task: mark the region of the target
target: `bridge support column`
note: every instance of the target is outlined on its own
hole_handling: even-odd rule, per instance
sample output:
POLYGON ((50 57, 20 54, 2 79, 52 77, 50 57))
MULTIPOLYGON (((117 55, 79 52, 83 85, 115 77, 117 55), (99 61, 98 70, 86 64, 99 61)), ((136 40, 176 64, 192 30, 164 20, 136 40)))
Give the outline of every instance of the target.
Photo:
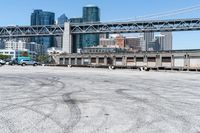
POLYGON ((68 22, 67 21, 64 25, 63 41, 63 49, 62 47, 63 52, 68 53, 72 53, 72 36, 70 32, 71 32, 70 29, 70 23, 68 22))
POLYGON ((104 59, 104 65, 107 65, 108 64, 107 59, 109 57, 105 56, 104 59))

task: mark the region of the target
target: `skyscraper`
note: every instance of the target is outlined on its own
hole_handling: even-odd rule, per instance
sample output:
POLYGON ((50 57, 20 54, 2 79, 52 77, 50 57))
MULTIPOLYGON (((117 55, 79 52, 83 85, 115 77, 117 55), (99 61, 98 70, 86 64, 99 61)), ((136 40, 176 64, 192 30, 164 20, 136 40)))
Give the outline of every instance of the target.
POLYGON ((143 38, 144 40, 144 44, 142 50, 143 51, 148 51, 149 47, 149 42, 152 42, 154 38, 154 32, 146 32, 142 33, 139 35, 145 37, 143 38))
POLYGON ((66 15, 64 14, 63 14, 59 17, 58 18, 58 22, 57 20, 58 23, 56 24, 60 25, 64 25, 64 23, 68 21, 68 19, 66 15))
MULTIPOLYGON (((83 22, 91 23, 94 22, 99 22, 100 20, 100 9, 96 6, 89 5, 84 7, 83 8, 83 22)), ((87 34, 83 35, 83 48, 86 47, 97 46, 99 43, 99 35, 97 34, 87 34)))
MULTIPOLYGON (((73 36, 73 40, 72 41, 73 45, 72 52, 75 53, 77 52, 77 49, 82 49, 83 48, 82 41, 82 36, 84 35, 78 34, 74 35, 73 36)), ((84 20, 80 17, 76 17, 78 18, 70 18, 69 22, 70 21, 72 23, 82 23, 83 21, 84 20)))
POLYGON ((164 50, 166 49, 164 49, 165 43, 165 35, 156 35, 155 38, 157 41, 159 45, 161 51, 164 50))
MULTIPOLYGON (((54 13, 40 10, 34 10, 34 11, 31 15, 31 25, 53 25, 55 22, 55 15, 54 13)), ((53 37, 35 37, 31 39, 33 40, 32 41, 37 43, 40 44, 44 45, 45 49, 46 49, 53 46, 53 37)))
POLYGON ((161 35, 164 35, 165 37, 164 43, 163 50, 172 50, 172 43, 173 37, 172 36, 172 32, 161 32, 161 35))
MULTIPOLYGON (((54 47, 58 48, 62 48, 62 38, 63 40, 62 36, 55 36, 54 39, 54 47)), ((57 25, 65 26, 64 25, 64 23, 69 21, 68 20, 68 19, 66 15, 64 14, 63 14, 59 17, 58 17, 57 21, 57 25)))
POLYGON ((154 32, 147 32, 143 33, 144 35, 145 49, 147 52, 149 48, 149 42, 153 41, 154 37, 154 32))

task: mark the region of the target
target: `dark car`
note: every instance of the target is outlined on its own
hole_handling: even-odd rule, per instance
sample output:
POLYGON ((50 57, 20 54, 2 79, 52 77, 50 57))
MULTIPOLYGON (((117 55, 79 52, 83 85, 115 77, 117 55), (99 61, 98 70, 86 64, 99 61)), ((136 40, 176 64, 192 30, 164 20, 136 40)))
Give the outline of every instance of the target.
POLYGON ((17 61, 18 60, 12 59, 6 59, 5 61, 7 65, 14 65, 18 64, 17 61))

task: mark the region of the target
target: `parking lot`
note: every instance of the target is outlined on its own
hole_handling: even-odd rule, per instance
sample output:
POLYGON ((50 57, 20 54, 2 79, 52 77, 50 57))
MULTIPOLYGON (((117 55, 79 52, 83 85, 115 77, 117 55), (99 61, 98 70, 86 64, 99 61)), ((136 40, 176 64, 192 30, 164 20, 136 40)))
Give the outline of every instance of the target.
POLYGON ((200 133, 200 73, 188 72, 141 72, 134 70, 112 70, 106 69, 84 68, 50 67, 39 66, 35 67, 31 66, 1 66, 0 71, 0 133, 200 133))

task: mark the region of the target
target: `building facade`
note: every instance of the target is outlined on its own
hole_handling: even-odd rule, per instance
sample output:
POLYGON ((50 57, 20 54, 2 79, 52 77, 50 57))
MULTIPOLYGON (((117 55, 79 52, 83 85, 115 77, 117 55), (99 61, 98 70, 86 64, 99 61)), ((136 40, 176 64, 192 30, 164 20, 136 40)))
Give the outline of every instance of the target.
POLYGON ((7 40, 9 41, 5 41, 5 50, 14 50, 16 51, 21 50, 25 50, 25 51, 27 50, 31 53, 29 54, 33 56, 31 57, 44 54, 45 50, 44 52, 44 46, 40 44, 38 44, 34 42, 27 42, 19 40, 20 41, 11 40, 7 40))
POLYGON ((65 22, 68 22, 68 17, 64 14, 62 14, 59 18, 58 16, 57 24, 60 25, 64 25, 65 22))
POLYGON ((143 50, 142 49, 140 45, 140 38, 138 37, 126 37, 125 40, 125 47, 130 51, 134 51, 135 52, 143 50))
MULTIPOLYGON (((83 22, 87 23, 100 22, 100 9, 96 6, 92 6, 91 5, 83 7, 83 22)), ((83 45, 82 43, 83 47, 82 45, 83 48, 86 47, 96 46, 99 45, 99 35, 97 34, 84 34, 83 37, 83 41, 82 39, 83 45)))
POLYGON ((164 35, 165 37, 163 48, 163 50, 172 50, 172 43, 173 41, 172 32, 161 32, 161 35, 164 35))
POLYGON ((143 50, 146 51, 148 51, 149 47, 149 42, 152 42, 154 38, 154 32, 144 32, 146 33, 142 33, 141 36, 145 37, 143 38, 144 40, 144 46, 143 50))
MULTIPOLYGON (((75 34, 77 35, 73 35, 72 45, 73 43, 72 51, 73 53, 77 53, 78 48, 79 49, 82 49, 83 47, 82 43, 83 45, 82 40, 82 35, 80 34, 75 34)), ((76 17, 78 18, 70 18, 69 22, 70 21, 72 23, 82 23, 83 21, 84 20, 80 17, 76 17)))
POLYGON ((115 39, 113 38, 100 38, 100 42, 99 43, 100 47, 103 47, 112 48, 116 47, 115 43, 115 39))
POLYGON ((115 42, 118 47, 124 49, 125 47, 125 37, 121 36, 117 36, 115 39, 115 42))
MULTIPOLYGON (((45 11, 41 10, 34 10, 34 11, 31 15, 31 23, 32 27, 34 25, 53 25, 55 22, 55 13, 45 11)), ((36 43, 44 45, 45 49, 46 49, 53 46, 54 42, 54 38, 52 37, 34 37, 30 40, 33 42, 37 42, 36 43)))

